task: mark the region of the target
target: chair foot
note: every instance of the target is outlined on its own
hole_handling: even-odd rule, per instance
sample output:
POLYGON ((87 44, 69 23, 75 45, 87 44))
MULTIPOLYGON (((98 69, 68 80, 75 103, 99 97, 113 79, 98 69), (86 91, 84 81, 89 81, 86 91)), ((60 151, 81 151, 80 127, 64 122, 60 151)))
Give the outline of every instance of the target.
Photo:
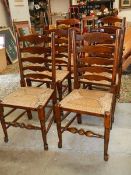
POLYGON ((7 143, 8 141, 8 137, 4 137, 4 142, 7 143))
POLYGON ((62 148, 62 143, 60 142, 58 142, 58 148, 62 148))
POLYGON ((27 110, 28 119, 31 120, 32 120, 32 114, 30 110, 27 110))
POLYGON ((107 161, 108 161, 109 157, 108 153, 107 155, 104 155, 104 160, 107 161))
POLYGON ((44 144, 44 150, 48 150, 48 144, 44 144))

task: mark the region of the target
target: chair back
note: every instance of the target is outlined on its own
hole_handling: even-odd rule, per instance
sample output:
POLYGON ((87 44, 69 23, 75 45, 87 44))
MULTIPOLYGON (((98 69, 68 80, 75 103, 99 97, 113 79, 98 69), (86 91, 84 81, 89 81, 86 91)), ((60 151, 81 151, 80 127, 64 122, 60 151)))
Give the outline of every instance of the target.
POLYGON ((21 85, 24 86, 25 86, 25 78, 28 82, 28 80, 44 82, 51 82, 51 87, 53 88, 55 84, 55 77, 56 79, 54 64, 55 66, 55 61, 52 55, 52 58, 50 58, 51 54, 51 47, 45 47, 45 42, 49 40, 51 41, 51 39, 49 37, 36 35, 26 35, 28 36, 24 36, 18 37, 19 57, 19 63, 21 78, 21 85), (26 47, 23 46, 25 42, 27 43, 26 47))
POLYGON ((71 67, 71 46, 68 44, 70 43, 69 40, 71 40, 71 36, 68 34, 70 33, 69 30, 66 30, 60 29, 55 32, 52 32, 52 38, 53 42, 51 43, 53 43, 52 48, 52 52, 55 57, 55 61, 57 69, 61 69, 66 68, 66 70, 70 71, 71 67))
POLYGON ((108 82, 111 84, 110 89, 111 90, 113 89, 116 83, 116 75, 118 71, 119 55, 119 51, 121 31, 119 30, 118 29, 115 39, 114 47, 111 47, 107 45, 103 45, 102 43, 109 40, 114 40, 112 36, 112 35, 105 33, 87 33, 83 35, 77 35, 74 30, 73 33, 73 49, 74 69, 74 86, 75 88, 79 88, 81 83, 85 81, 86 79, 87 83, 89 81, 100 82, 96 85, 101 84, 101 82, 108 82), (77 43, 81 41, 80 40, 82 41, 82 45, 78 47, 77 43), (95 55, 95 53, 99 53, 99 55, 103 55, 102 57, 100 56, 95 55), (101 43, 99 44, 90 44, 92 43, 101 43), (112 65, 112 69, 109 68, 110 65, 112 65), (109 55, 109 57, 106 56, 109 55))
POLYGON ((73 28, 78 32, 82 31, 81 30, 81 23, 79 19, 73 18, 69 18, 71 19, 66 19, 56 20, 56 24, 57 28, 73 28))
POLYGON ((126 23, 126 18, 125 17, 123 18, 122 19, 114 16, 108 16, 100 19, 96 22, 98 26, 99 27, 104 25, 105 26, 112 26, 125 27, 126 23))

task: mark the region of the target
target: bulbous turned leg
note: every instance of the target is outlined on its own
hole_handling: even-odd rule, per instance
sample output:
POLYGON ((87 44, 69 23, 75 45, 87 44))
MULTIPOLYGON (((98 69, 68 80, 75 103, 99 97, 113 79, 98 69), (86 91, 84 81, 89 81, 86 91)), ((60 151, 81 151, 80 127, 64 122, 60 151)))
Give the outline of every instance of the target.
POLYGON ((58 140, 59 138, 58 144, 58 148, 62 148, 62 138, 61 125, 61 114, 60 105, 56 105, 55 107, 56 121, 57 126, 58 140))
POLYGON ((57 82, 58 97, 59 101, 63 100, 62 99, 62 83, 61 82, 57 82))
POLYGON ((47 134, 45 122, 46 122, 45 117, 45 108, 44 110, 43 106, 40 106, 38 109, 38 116, 40 121, 41 129, 42 137, 44 145, 44 150, 48 150, 47 138, 47 134))
POLYGON ((109 143, 110 131, 111 117, 110 112, 106 112, 105 114, 104 121, 105 132, 104 133, 104 160, 107 161, 109 157, 108 154, 108 147, 109 143))
MULTIPOLYGON (((4 142, 6 142, 6 143, 8 142, 8 134, 7 134, 7 128, 6 127, 5 119, 4 119, 4 109, 3 106, 0 104, 0 121, 2 126, 3 132, 4 133, 4 142)), ((1 102, 0 102, 1 103, 1 102)))

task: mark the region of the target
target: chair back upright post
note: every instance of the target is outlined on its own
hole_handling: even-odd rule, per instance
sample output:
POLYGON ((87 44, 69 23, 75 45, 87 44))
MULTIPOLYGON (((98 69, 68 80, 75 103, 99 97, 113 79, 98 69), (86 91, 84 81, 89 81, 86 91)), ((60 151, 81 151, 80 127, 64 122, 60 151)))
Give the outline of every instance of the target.
POLYGON ((53 87, 55 87, 55 92, 56 90, 55 83, 56 79, 55 81, 56 73, 56 67, 55 54, 56 50, 55 49, 55 32, 52 32, 51 35, 51 53, 52 65, 53 73, 52 71, 53 75, 52 73, 53 80, 53 84, 54 82, 53 87))

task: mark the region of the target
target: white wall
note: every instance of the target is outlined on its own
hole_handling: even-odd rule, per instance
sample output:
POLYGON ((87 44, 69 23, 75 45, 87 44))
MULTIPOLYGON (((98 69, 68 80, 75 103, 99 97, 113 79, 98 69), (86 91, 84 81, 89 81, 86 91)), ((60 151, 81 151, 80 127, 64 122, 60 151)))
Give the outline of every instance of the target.
MULTIPOLYGON (((69 6, 69 0, 51 0, 51 11, 54 12, 59 12, 57 13, 62 12, 60 13, 68 12, 69 6)), ((131 9, 121 9, 123 10, 119 11, 119 17, 126 17, 126 20, 131 22, 131 9)), ((119 0, 115 0, 114 4, 114 8, 120 9, 119 8, 119 0)), ((74 3, 76 0, 73 0, 74 3)))
POLYGON ((9 22, 9 18, 8 18, 4 7, 2 2, 1 1, 1 0, 0 1, 0 26, 8 26, 9 22))
POLYGON ((25 5, 20 6, 16 6, 14 2, 14 0, 9 0, 9 3, 11 14, 12 21, 13 20, 19 21, 26 20, 30 21, 30 18, 28 4, 28 0, 22 0, 24 1, 23 4, 25 5))
MULTIPOLYGON (((12 19, 19 20, 17 21, 22 20, 26 20, 30 21, 29 11, 28 6, 28 0, 24 0, 24 6, 15 6, 14 4, 14 0, 9 0, 10 7, 12 19)), ((69 4, 69 0, 51 0, 51 6, 52 12, 60 12, 65 13, 63 12, 68 12, 69 4)), ((7 15, 6 14, 5 10, 1 1, 1 0, 0 1, 0 26, 8 26, 9 24, 9 19, 7 15)), ((119 16, 122 17, 126 17, 127 21, 130 21, 131 23, 131 9, 123 9, 119 12, 119 16)), ((115 0, 114 5, 115 8, 119 8, 119 0, 115 0)))
MULTIPOLYGON (((119 17, 126 17, 126 21, 131 22, 131 9, 123 9, 119 11, 119 17)), ((115 8, 119 9, 119 0, 115 0, 114 4, 114 8, 115 8)))
POLYGON ((51 12, 53 13, 55 12, 59 13, 63 13, 68 12, 69 6, 69 0, 51 0, 51 12))

